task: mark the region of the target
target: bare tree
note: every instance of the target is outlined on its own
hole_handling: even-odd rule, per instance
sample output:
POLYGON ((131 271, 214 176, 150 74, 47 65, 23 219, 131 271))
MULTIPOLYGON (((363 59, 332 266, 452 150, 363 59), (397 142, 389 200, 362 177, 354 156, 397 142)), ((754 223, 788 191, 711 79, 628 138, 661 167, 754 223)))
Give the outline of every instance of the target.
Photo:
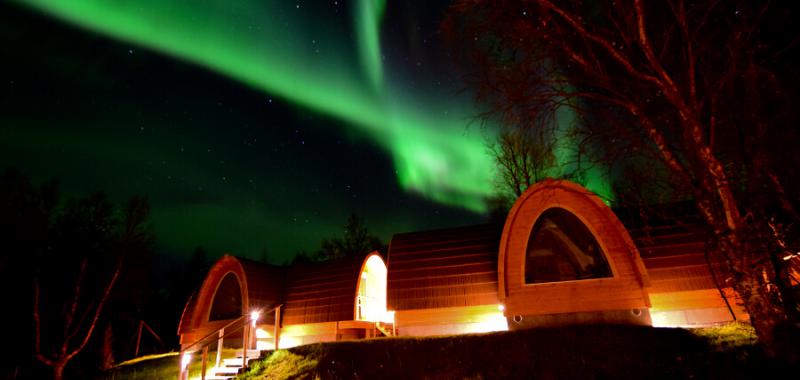
POLYGON ((536 131, 514 128, 503 128, 500 133, 496 142, 490 143, 490 149, 498 168, 498 186, 500 192, 509 192, 518 198, 530 186, 540 180, 554 175, 556 164, 551 141, 532 134, 536 131))
POLYGON ((666 0, 647 2, 640 0, 586 1, 533 0, 529 1, 463 1, 454 5, 442 28, 453 46, 468 82, 476 87, 479 101, 488 106, 487 116, 499 118, 504 124, 523 129, 543 128, 550 124, 539 122, 567 109, 581 122, 585 138, 575 140, 596 148, 595 155, 611 165, 621 161, 643 163, 657 161, 676 191, 687 191, 712 233, 717 251, 725 263, 735 290, 740 293, 763 346, 776 354, 776 327, 799 321, 791 274, 798 263, 797 181, 783 159, 797 161, 797 156, 777 156, 775 146, 793 146, 799 141, 792 127, 798 118, 791 104, 796 102, 797 62, 790 59, 798 43, 796 12, 771 2, 666 0))
MULTIPOLYGON (((110 207, 103 197, 95 196, 87 202, 71 207, 75 211, 60 220, 62 224, 72 224, 75 218, 68 217, 77 214, 79 218, 86 217, 88 229, 77 228, 91 238, 77 240, 87 245, 80 261, 70 296, 60 299, 64 295, 62 283, 50 284, 61 289, 51 289, 52 296, 47 299, 47 306, 42 299, 40 278, 34 278, 34 307, 33 311, 34 331, 34 352, 37 360, 53 369, 53 378, 59 380, 63 378, 66 365, 87 346, 98 323, 99 318, 122 271, 126 257, 151 244, 152 236, 145 224, 150 207, 144 198, 131 198, 124 212, 122 223, 118 226, 111 216, 110 207), (95 263, 90 263, 90 259, 101 259, 91 254, 98 249, 113 249, 116 257, 109 273, 104 276, 103 266, 95 263), (45 325, 53 326, 60 325, 60 332, 53 328, 47 329, 45 325), (116 232, 115 236, 105 236, 115 233, 109 230, 114 227, 116 232), (42 313, 43 309, 48 311, 47 315, 42 313), (55 310, 61 310, 57 317, 55 310)), ((57 271, 68 271, 67 267, 57 267, 57 271)), ((67 256, 60 260, 70 260, 67 256)))

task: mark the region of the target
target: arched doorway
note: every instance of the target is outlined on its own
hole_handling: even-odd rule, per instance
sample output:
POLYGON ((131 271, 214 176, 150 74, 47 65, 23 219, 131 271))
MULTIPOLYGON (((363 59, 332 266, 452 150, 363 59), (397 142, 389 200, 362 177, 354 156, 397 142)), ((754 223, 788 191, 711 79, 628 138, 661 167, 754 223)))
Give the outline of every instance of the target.
POLYGON ((211 307, 209 312, 208 321, 214 321, 234 319, 243 315, 243 311, 242 292, 238 277, 232 272, 228 272, 220 282, 213 297, 211 307))
POLYGON ((378 253, 372 253, 365 261, 359 274, 358 285, 356 295, 356 304, 355 319, 366 321, 385 321, 387 316, 386 303, 387 281, 387 267, 378 253))

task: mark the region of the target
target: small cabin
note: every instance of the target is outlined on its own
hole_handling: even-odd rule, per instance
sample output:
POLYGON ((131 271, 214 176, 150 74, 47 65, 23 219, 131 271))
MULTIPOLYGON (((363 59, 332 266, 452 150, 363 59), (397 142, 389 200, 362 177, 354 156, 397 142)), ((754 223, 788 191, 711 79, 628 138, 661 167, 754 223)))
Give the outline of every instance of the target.
POLYGON ((321 263, 292 265, 287 272, 285 298, 282 314, 280 337, 280 348, 326 341, 333 341, 374 337, 379 335, 390 334, 391 324, 381 322, 391 322, 391 317, 386 310, 386 284, 387 268, 380 254, 374 252, 365 258, 349 258, 321 263))
POLYGON ((544 180, 527 189, 513 206, 507 218, 499 246, 498 261, 498 298, 504 305, 504 312, 512 329, 518 328, 581 323, 617 323, 650 325, 649 277, 633 241, 625 228, 610 208, 598 197, 579 185, 564 180, 544 180))
POLYGON ((184 349, 203 344, 203 340, 213 340, 224 335, 225 346, 241 347, 244 339, 249 339, 245 345, 259 349, 287 348, 310 343, 370 337, 391 334, 393 318, 386 310, 386 284, 387 268, 381 255, 374 252, 364 257, 343 259, 320 263, 297 264, 287 267, 274 266, 228 255, 224 256, 212 266, 198 293, 187 302, 179 327, 180 342, 184 349), (247 327, 252 321, 252 328, 247 327))
MULTIPOLYGON (((281 303, 283 296, 284 270, 280 267, 228 255, 224 255, 211 267, 200 288, 188 301, 182 314, 178 330, 181 345, 186 346, 223 328, 231 322, 254 310, 281 303)), ((265 315, 260 323, 275 324, 274 315, 265 315)), ((237 335, 229 340, 241 346, 241 337, 237 335)))

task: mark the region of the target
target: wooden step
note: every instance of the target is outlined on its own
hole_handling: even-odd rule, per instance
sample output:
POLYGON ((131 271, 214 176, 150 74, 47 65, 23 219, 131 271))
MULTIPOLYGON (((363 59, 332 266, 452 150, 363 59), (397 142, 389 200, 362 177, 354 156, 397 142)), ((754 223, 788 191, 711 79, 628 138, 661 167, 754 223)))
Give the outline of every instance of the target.
MULTIPOLYGON (((223 359, 223 363, 225 367, 241 367, 242 365, 242 359, 243 358, 239 357, 237 358, 233 358, 223 359)), ((249 357, 247 360, 249 364, 250 361, 259 359, 260 358, 253 357, 249 357)))
POLYGON ((217 375, 226 375, 233 376, 237 375, 240 371, 242 367, 240 366, 224 366, 226 367, 221 367, 213 368, 211 372, 217 375))
MULTIPOLYGON (((261 350, 251 349, 253 350, 247 350, 247 357, 250 358, 259 358, 263 355, 261 350)), ((236 352, 236 358, 239 358, 241 361, 242 355, 242 354, 240 350, 236 352)))

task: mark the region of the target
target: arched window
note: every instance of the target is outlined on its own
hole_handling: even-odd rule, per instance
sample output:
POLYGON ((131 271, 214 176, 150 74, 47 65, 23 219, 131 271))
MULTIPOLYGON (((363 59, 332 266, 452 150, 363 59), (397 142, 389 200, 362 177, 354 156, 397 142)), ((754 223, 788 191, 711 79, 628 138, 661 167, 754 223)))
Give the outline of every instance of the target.
POLYGON ((550 208, 542 213, 532 229, 528 242, 525 260, 525 284, 542 283, 611 277, 612 274, 604 252, 591 232, 574 214, 561 208, 550 208))
POLYGON ((225 320, 237 318, 243 315, 242 310, 242 293, 237 276, 232 273, 227 273, 220 283, 214 296, 209 316, 209 321, 225 320))

